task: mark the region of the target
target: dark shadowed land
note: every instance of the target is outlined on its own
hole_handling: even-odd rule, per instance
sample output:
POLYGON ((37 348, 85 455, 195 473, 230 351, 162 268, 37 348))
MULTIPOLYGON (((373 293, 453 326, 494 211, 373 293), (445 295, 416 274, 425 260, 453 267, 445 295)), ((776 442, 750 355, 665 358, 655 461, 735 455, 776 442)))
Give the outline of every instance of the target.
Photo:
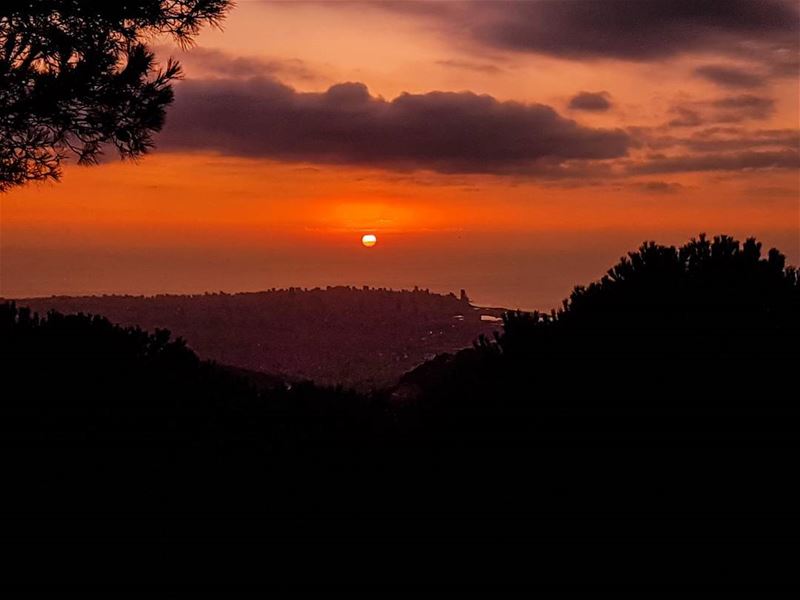
POLYGON ((366 390, 393 385, 406 372, 438 354, 454 352, 470 346, 481 335, 491 336, 499 327, 498 321, 504 309, 479 308, 471 305, 466 295, 439 295, 426 290, 400 291, 367 288, 329 287, 305 290, 294 288, 253 293, 192 295, 55 297, 17 299, 16 303, 44 315, 51 309, 65 314, 80 313, 100 315, 121 326, 137 326, 147 330, 168 329, 174 336, 183 338, 199 357, 235 367, 282 377, 290 381, 310 380, 323 385, 340 385, 366 390))
MULTIPOLYGON (((758 242, 699 238, 680 248, 646 244, 616 264, 602 280, 577 289, 555 315, 508 313, 497 339, 481 338, 473 348, 423 364, 392 390, 363 394, 305 384, 258 389, 231 369, 203 361, 166 332, 117 327, 101 317, 52 313, 42 318, 12 304, 2 304, 2 442, 5 461, 4 534, 10 540, 36 540, 56 557, 90 541, 105 548, 160 545, 159 552, 191 558, 194 581, 221 582, 221 564, 262 565, 274 582, 288 576, 304 583, 384 581, 396 575, 397 550, 415 565, 402 574, 405 585, 433 581, 492 586, 501 583, 562 582, 580 568, 580 582, 751 584, 790 582, 791 542, 798 536, 800 496, 795 486, 799 423, 796 368, 800 360, 800 279, 776 249, 763 254, 758 242), (204 543, 217 548, 212 561, 203 553, 204 543), (267 545, 274 550, 268 563, 260 553, 267 545), (220 543, 233 552, 221 558, 220 543)), ((101 563, 107 576, 115 571, 111 553, 101 563)), ((179 561, 174 558, 166 575, 177 577, 179 561)), ((164 574, 146 571, 142 582, 164 574)))

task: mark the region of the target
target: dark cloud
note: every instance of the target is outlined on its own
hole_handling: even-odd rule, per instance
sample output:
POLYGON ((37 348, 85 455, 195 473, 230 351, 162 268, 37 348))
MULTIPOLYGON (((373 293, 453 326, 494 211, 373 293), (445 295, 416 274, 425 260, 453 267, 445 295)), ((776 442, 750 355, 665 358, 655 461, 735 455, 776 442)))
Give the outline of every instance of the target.
POLYGON ((749 120, 762 120, 771 116, 775 110, 775 99, 747 94, 725 97, 708 101, 688 102, 674 106, 669 111, 677 116, 666 124, 670 127, 693 127, 705 124, 724 123, 736 123, 749 120))
POLYGON ((775 106, 775 102, 773 99, 751 95, 742 95, 718 99, 711 102, 712 106, 720 111, 715 117, 715 122, 736 122, 749 119, 766 119, 774 112, 775 106))
POLYGON ((490 96, 471 93, 434 92, 423 94, 403 94, 390 101, 371 95, 362 83, 341 83, 321 93, 301 93, 268 77, 245 80, 188 80, 177 85, 176 101, 159 142, 160 148, 209 150, 234 155, 318 163, 371 165, 400 170, 426 169, 448 173, 534 173, 538 171, 558 171, 566 161, 608 159, 627 155, 630 139, 624 131, 590 128, 565 118, 547 105, 499 101, 490 96))
POLYGON ((504 70, 490 63, 479 63, 461 60, 438 60, 437 64, 445 67, 480 72, 492 75, 502 73, 504 70))
POLYGON ((795 149, 800 148, 800 130, 794 129, 763 129, 749 130, 740 128, 722 127, 712 127, 697 131, 687 137, 666 136, 658 129, 630 128, 629 133, 637 144, 656 150, 660 150, 673 147, 683 147, 694 152, 720 152, 758 148, 795 149))
POLYGON ((666 124, 671 127, 691 127, 698 126, 704 123, 704 120, 697 111, 681 106, 675 106, 670 111, 678 116, 670 121, 666 124))
POLYGON ((425 1, 375 3, 381 8, 435 20, 451 36, 468 35, 485 45, 522 52, 541 53, 570 58, 614 58, 636 61, 664 58, 686 52, 711 50, 730 54, 753 50, 755 46, 765 51, 797 48, 800 28, 797 3, 793 0, 505 0, 458 2, 425 1))
POLYGON ((765 85, 765 78, 758 74, 738 68, 720 65, 705 65, 695 69, 694 73, 698 76, 721 86, 731 88, 756 88, 765 85))
POLYGON ((800 153, 796 150, 781 150, 783 151, 724 153, 677 156, 661 156, 651 157, 645 162, 639 164, 631 165, 628 169, 628 174, 646 174, 715 171, 739 171, 761 169, 795 169, 800 168, 800 153))
MULTIPOLYGON (((212 76, 226 78, 249 78, 261 76, 284 78, 288 77, 306 81, 314 81, 319 79, 318 74, 303 61, 299 59, 286 59, 240 56, 233 56, 220 50, 194 47, 186 51, 180 52, 177 56, 189 78, 202 78, 212 76)), ((170 54, 173 48, 158 47, 159 54, 170 54)))
POLYGON ((577 1, 544 0, 537 2, 490 2, 492 16, 487 16, 487 24, 478 29, 482 39, 513 49, 587 58, 599 56, 636 60, 664 57, 699 48, 725 46, 732 38, 757 40, 779 38, 794 42, 793 37, 798 31, 797 8, 791 1, 749 0, 680 0, 654 1, 632 0, 577 1))
POLYGON ((611 109, 610 94, 604 91, 598 92, 591 92, 581 91, 571 99, 568 105, 570 109, 600 112, 611 109))
POLYGON ((681 184, 673 182, 657 181, 648 181, 644 182, 635 183, 633 187, 645 192, 663 194, 676 193, 683 190, 685 188, 681 184))

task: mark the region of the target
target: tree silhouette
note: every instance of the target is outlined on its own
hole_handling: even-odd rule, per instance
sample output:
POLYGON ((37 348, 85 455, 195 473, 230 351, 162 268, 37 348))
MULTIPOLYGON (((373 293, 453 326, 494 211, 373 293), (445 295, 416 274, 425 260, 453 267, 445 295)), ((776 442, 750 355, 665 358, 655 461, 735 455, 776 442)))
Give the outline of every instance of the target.
POLYGON ((32 180, 59 179, 62 161, 71 155, 81 164, 96 163, 105 146, 113 146, 123 158, 140 156, 152 146, 152 134, 163 126, 166 108, 174 98, 170 83, 180 76, 180 65, 170 59, 162 70, 157 68, 154 56, 143 40, 154 35, 169 34, 181 44, 189 44, 204 24, 218 25, 232 0, 132 0, 121 3, 98 0, 9 0, 0 5, 0 192, 32 180))
MULTIPOLYGON (((742 243, 726 235, 708 239, 703 235, 678 248, 649 242, 624 257, 597 282, 575 288, 561 310, 549 313, 506 312, 503 331, 495 340, 480 338, 473 348, 406 375, 403 386, 421 389, 419 402, 448 415, 467 407, 493 412, 504 419, 520 410, 535 412, 565 409, 635 407, 637 411, 720 410, 733 406, 749 410, 796 410, 796 405, 780 388, 782 380, 776 374, 789 370, 800 357, 797 340, 800 335, 800 276, 776 248, 763 257, 760 243, 751 238, 742 243)), ((627 421, 631 430, 642 425, 634 420, 627 421)), ((769 427, 781 425, 776 419, 769 427)))

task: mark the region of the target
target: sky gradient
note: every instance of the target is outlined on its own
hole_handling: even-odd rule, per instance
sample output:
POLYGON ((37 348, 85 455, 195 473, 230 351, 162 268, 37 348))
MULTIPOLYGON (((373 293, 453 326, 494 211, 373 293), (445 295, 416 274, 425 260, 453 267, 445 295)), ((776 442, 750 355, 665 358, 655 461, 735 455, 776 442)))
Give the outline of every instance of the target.
POLYGON ((573 286, 599 277, 619 256, 646 240, 678 244, 699 233, 754 236, 800 263, 800 127, 798 123, 798 12, 794 2, 465 2, 268 2, 240 0, 220 30, 206 30, 188 52, 154 39, 159 58, 176 57, 183 63, 186 77, 176 87, 176 99, 152 154, 136 163, 120 163, 111 156, 99 167, 66 166, 61 183, 29 185, 0 198, 0 295, 11 297, 58 294, 230 292, 282 287, 345 284, 427 288, 447 292, 466 288, 476 302, 531 309, 556 307, 573 286), (376 233, 379 245, 367 250, 359 244, 362 233, 376 233))

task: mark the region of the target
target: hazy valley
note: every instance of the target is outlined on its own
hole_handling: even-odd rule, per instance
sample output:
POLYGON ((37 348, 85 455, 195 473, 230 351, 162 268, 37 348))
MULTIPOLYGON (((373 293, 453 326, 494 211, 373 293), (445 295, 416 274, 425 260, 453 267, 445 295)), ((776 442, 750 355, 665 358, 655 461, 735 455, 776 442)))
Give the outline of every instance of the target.
POLYGON ((52 297, 18 299, 17 303, 43 315, 52 309, 65 314, 82 313, 100 315, 121 326, 138 326, 146 330, 169 329, 175 337, 182 337, 201 358, 240 368, 279 376, 288 380, 310 380, 323 385, 341 385, 362 390, 391 385, 405 373, 438 354, 453 352, 469 346, 482 335, 489 337, 500 328, 499 318, 503 309, 474 307, 466 296, 442 295, 423 290, 405 291, 348 287, 330 287, 306 290, 295 288, 254 293, 189 295, 52 297))

